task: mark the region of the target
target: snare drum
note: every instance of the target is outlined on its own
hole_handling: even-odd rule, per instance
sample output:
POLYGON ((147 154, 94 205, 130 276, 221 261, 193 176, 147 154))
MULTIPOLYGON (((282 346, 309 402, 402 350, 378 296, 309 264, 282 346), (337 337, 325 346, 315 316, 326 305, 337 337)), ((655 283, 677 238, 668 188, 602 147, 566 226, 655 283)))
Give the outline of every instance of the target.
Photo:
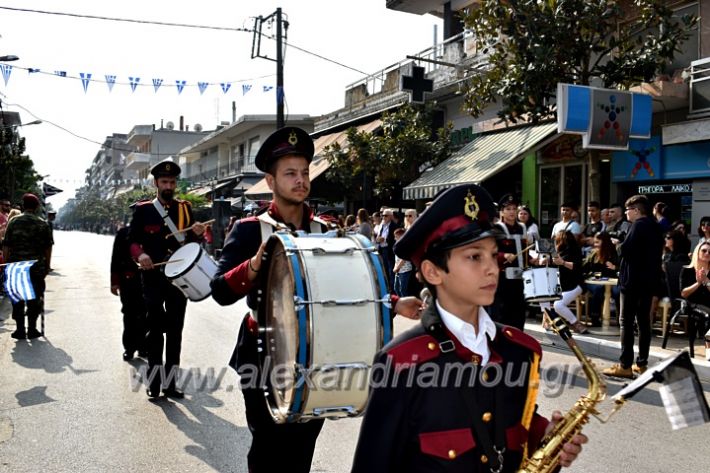
POLYGON ((540 267, 536 268, 531 268, 523 271, 524 293, 524 297, 527 302, 538 302, 553 301, 561 299, 561 292, 558 269, 551 267, 540 267))
POLYGON ((388 288, 380 258, 371 242, 361 235, 355 234, 339 237, 320 234, 296 237, 286 232, 272 234, 267 242, 260 282, 265 289, 261 292, 257 312, 261 366, 266 375, 265 398, 275 423, 291 423, 317 418, 336 418, 356 416, 362 412, 367 400, 371 363, 377 351, 391 339, 392 327, 388 288))
POLYGON ((191 242, 183 246, 173 253, 165 266, 165 275, 171 282, 174 285, 180 289, 186 297, 195 302, 200 301, 208 297, 211 292, 210 283, 217 271, 217 265, 198 243, 191 242))

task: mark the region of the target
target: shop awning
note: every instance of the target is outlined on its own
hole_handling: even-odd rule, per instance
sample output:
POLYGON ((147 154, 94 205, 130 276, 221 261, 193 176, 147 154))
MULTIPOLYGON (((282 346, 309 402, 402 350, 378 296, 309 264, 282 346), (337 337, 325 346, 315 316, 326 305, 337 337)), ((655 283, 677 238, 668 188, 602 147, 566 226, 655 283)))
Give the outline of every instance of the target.
POLYGON ((215 186, 210 185, 198 187, 191 189, 187 194, 199 196, 204 196, 210 193, 224 188, 230 185, 230 184, 234 184, 234 179, 228 179, 227 181, 213 185, 215 186))
MULTIPOLYGON (((343 131, 329 134, 318 137, 314 142, 314 157, 309 167, 309 173, 311 182, 324 173, 329 168, 330 162, 322 155, 325 148, 336 143, 343 147, 347 141, 347 129, 343 131)), ((264 178, 250 189, 244 193, 251 199, 270 199, 272 194, 264 178)), ((381 126, 381 119, 376 119, 371 122, 356 127, 358 131, 371 133, 381 126)))
POLYGON ((518 162, 528 153, 548 137, 557 133, 557 123, 549 123, 544 125, 520 127, 478 135, 468 144, 449 158, 432 169, 426 172, 403 190, 403 196, 405 200, 423 199, 431 199, 441 190, 458 184, 469 183, 478 184, 501 170, 518 162))

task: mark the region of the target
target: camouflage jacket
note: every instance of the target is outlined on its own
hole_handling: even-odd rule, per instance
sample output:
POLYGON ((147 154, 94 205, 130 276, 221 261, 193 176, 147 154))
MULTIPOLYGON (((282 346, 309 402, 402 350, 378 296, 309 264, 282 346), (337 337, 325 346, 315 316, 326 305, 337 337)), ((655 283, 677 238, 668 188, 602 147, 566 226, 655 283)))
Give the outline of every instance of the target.
POLYGON ((46 266, 46 251, 51 245, 50 232, 48 224, 45 220, 31 212, 26 212, 10 220, 8 224, 3 244, 9 251, 9 257, 7 262, 13 262, 29 260, 39 260, 32 268, 35 271, 45 272, 46 266))

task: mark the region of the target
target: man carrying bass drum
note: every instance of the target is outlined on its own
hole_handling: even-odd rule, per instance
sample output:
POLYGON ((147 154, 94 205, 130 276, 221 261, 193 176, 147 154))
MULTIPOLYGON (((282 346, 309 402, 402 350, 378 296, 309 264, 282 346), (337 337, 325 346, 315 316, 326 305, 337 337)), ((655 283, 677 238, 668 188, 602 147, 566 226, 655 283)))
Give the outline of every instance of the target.
MULTIPOLYGON (((310 192, 309 166, 314 154, 313 140, 305 130, 294 127, 286 127, 276 131, 265 140, 255 159, 256 167, 265 173, 265 178, 274 196, 263 218, 249 217, 237 222, 227 237, 218 265, 217 275, 211 283, 212 297, 221 305, 230 305, 247 295, 247 305, 253 310, 257 308, 257 277, 261 267, 266 238, 262 238, 262 226, 264 222, 310 233, 327 231, 325 224, 314 223, 314 213, 305 202, 310 192)), ((319 419, 298 423, 275 423, 269 411, 263 389, 246 382, 243 376, 241 390, 245 400, 247 422, 253 437, 248 456, 249 472, 269 472, 274 471, 309 472, 316 441, 324 421, 319 419)), ((246 368, 259 370, 256 380, 262 378, 258 348, 258 322, 249 314, 242 321, 236 346, 229 365, 240 373, 246 368)), ((393 299, 396 303, 395 311, 412 318, 417 317, 421 302, 414 297, 393 299)))

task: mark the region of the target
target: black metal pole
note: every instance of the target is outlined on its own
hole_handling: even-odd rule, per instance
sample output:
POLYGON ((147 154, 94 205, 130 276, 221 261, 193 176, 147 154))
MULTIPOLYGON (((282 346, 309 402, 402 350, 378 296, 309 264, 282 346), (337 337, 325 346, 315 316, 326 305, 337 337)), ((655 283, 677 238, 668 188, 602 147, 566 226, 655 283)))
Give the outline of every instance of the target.
POLYGON ((283 60, 282 37, 282 13, 281 8, 277 8, 276 13, 277 32, 276 36, 277 48, 277 83, 276 90, 277 112, 277 129, 283 128, 285 126, 284 115, 284 107, 283 100, 284 102, 283 83, 283 60))

